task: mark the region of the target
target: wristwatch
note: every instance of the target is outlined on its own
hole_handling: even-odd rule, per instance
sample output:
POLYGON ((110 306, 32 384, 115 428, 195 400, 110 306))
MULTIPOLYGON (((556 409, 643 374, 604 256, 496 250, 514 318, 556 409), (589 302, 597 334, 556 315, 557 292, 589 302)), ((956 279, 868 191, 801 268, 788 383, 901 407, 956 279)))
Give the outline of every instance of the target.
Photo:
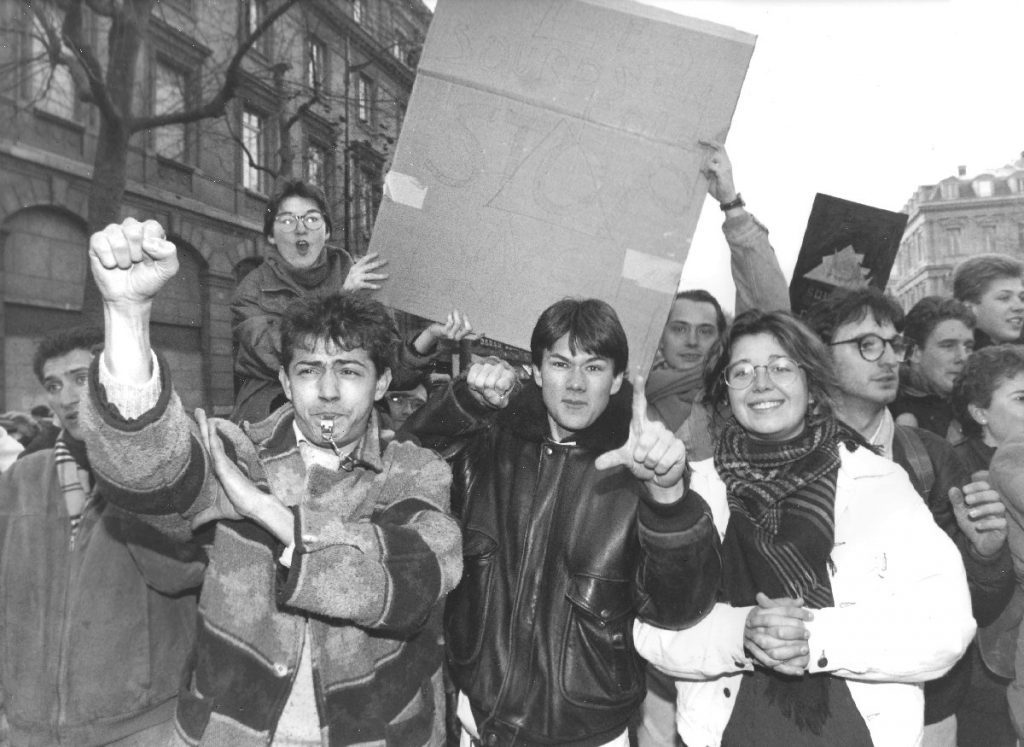
POLYGON ((740 193, 737 192, 736 196, 732 201, 720 203, 720 209, 724 212, 736 208, 745 207, 746 204, 743 199, 740 193))

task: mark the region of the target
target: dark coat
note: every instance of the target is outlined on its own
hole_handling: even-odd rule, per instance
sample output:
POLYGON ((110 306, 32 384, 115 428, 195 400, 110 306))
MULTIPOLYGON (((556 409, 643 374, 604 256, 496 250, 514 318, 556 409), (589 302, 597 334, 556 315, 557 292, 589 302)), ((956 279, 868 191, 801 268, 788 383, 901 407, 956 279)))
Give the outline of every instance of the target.
POLYGON ((652 501, 644 485, 623 467, 599 472, 593 465, 596 456, 625 442, 629 428, 631 391, 626 384, 592 426, 576 434, 574 443, 552 442, 540 389, 531 382, 499 413, 478 406, 461 380, 410 418, 404 430, 448 452, 453 468, 453 509, 460 518, 464 534, 464 577, 447 604, 445 622, 450 672, 457 687, 468 696, 484 744, 528 743, 598 745, 625 731, 644 697, 644 665, 633 647, 632 624, 637 616, 662 627, 681 628, 703 617, 712 608, 721 573, 718 538, 706 503, 692 492, 667 507, 652 501))

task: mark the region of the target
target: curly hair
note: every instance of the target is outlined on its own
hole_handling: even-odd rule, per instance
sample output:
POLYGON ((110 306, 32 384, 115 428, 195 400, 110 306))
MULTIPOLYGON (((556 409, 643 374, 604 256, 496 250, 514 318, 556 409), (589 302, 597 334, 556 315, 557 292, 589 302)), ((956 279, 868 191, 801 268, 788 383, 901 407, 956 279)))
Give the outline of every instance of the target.
POLYGON ((728 400, 728 389, 724 375, 731 360, 732 348, 739 339, 752 335, 767 334, 774 338, 783 349, 805 372, 812 410, 808 412, 808 424, 813 425, 833 416, 834 406, 831 392, 837 388, 831 358, 825 346, 808 326, 787 311, 764 311, 753 309, 740 314, 715 344, 709 354, 704 375, 705 402, 715 414, 728 400))
POLYGON ((345 350, 364 348, 374 364, 378 378, 390 366, 397 341, 393 319, 386 306, 377 301, 359 294, 338 293, 321 298, 300 298, 287 307, 281 325, 281 365, 287 371, 293 359, 296 349, 311 349, 320 341, 329 341, 345 350))
POLYGON ((870 316, 879 324, 891 323, 898 332, 902 330, 904 322, 904 313, 897 300, 872 287, 854 290, 840 289, 810 307, 803 316, 803 321, 827 344, 833 342, 836 330, 846 324, 855 324, 870 316))
POLYGON ((969 413, 968 405, 985 408, 991 407, 993 393, 1005 381, 1024 371, 1024 347, 1016 344, 1001 344, 987 347, 974 352, 969 356, 963 369, 954 383, 951 398, 954 414, 961 425, 965 434, 969 436, 981 436, 982 428, 969 413))
POLYGON ((33 359, 33 370, 40 383, 44 381, 43 370, 45 365, 49 360, 63 356, 75 350, 85 350, 94 354, 102 347, 104 340, 104 331, 96 326, 79 326, 58 331, 47 336, 40 341, 35 351, 33 359))

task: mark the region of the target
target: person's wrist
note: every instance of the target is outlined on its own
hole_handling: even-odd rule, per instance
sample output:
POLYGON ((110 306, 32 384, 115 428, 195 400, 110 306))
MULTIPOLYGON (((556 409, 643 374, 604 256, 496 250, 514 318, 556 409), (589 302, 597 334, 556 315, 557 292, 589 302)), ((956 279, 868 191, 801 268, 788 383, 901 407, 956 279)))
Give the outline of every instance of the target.
POLYGON ((739 192, 737 192, 732 200, 725 200, 721 201, 719 206, 722 211, 726 212, 733 209, 745 207, 745 202, 739 192))

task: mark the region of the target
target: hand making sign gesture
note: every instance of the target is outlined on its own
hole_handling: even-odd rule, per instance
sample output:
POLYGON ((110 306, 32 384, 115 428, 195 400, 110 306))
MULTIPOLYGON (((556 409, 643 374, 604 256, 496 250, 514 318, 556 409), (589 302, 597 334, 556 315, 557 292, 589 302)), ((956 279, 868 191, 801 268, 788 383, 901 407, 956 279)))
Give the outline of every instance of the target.
POLYGON ((644 389, 645 377, 637 372, 633 382, 632 415, 627 441, 617 449, 604 453, 597 458, 595 465, 599 470, 621 465, 625 467, 635 476, 646 483, 657 501, 663 503, 673 502, 683 495, 684 488, 682 479, 686 463, 686 450, 683 442, 670 431, 659 421, 650 419, 647 414, 647 402, 644 389))

